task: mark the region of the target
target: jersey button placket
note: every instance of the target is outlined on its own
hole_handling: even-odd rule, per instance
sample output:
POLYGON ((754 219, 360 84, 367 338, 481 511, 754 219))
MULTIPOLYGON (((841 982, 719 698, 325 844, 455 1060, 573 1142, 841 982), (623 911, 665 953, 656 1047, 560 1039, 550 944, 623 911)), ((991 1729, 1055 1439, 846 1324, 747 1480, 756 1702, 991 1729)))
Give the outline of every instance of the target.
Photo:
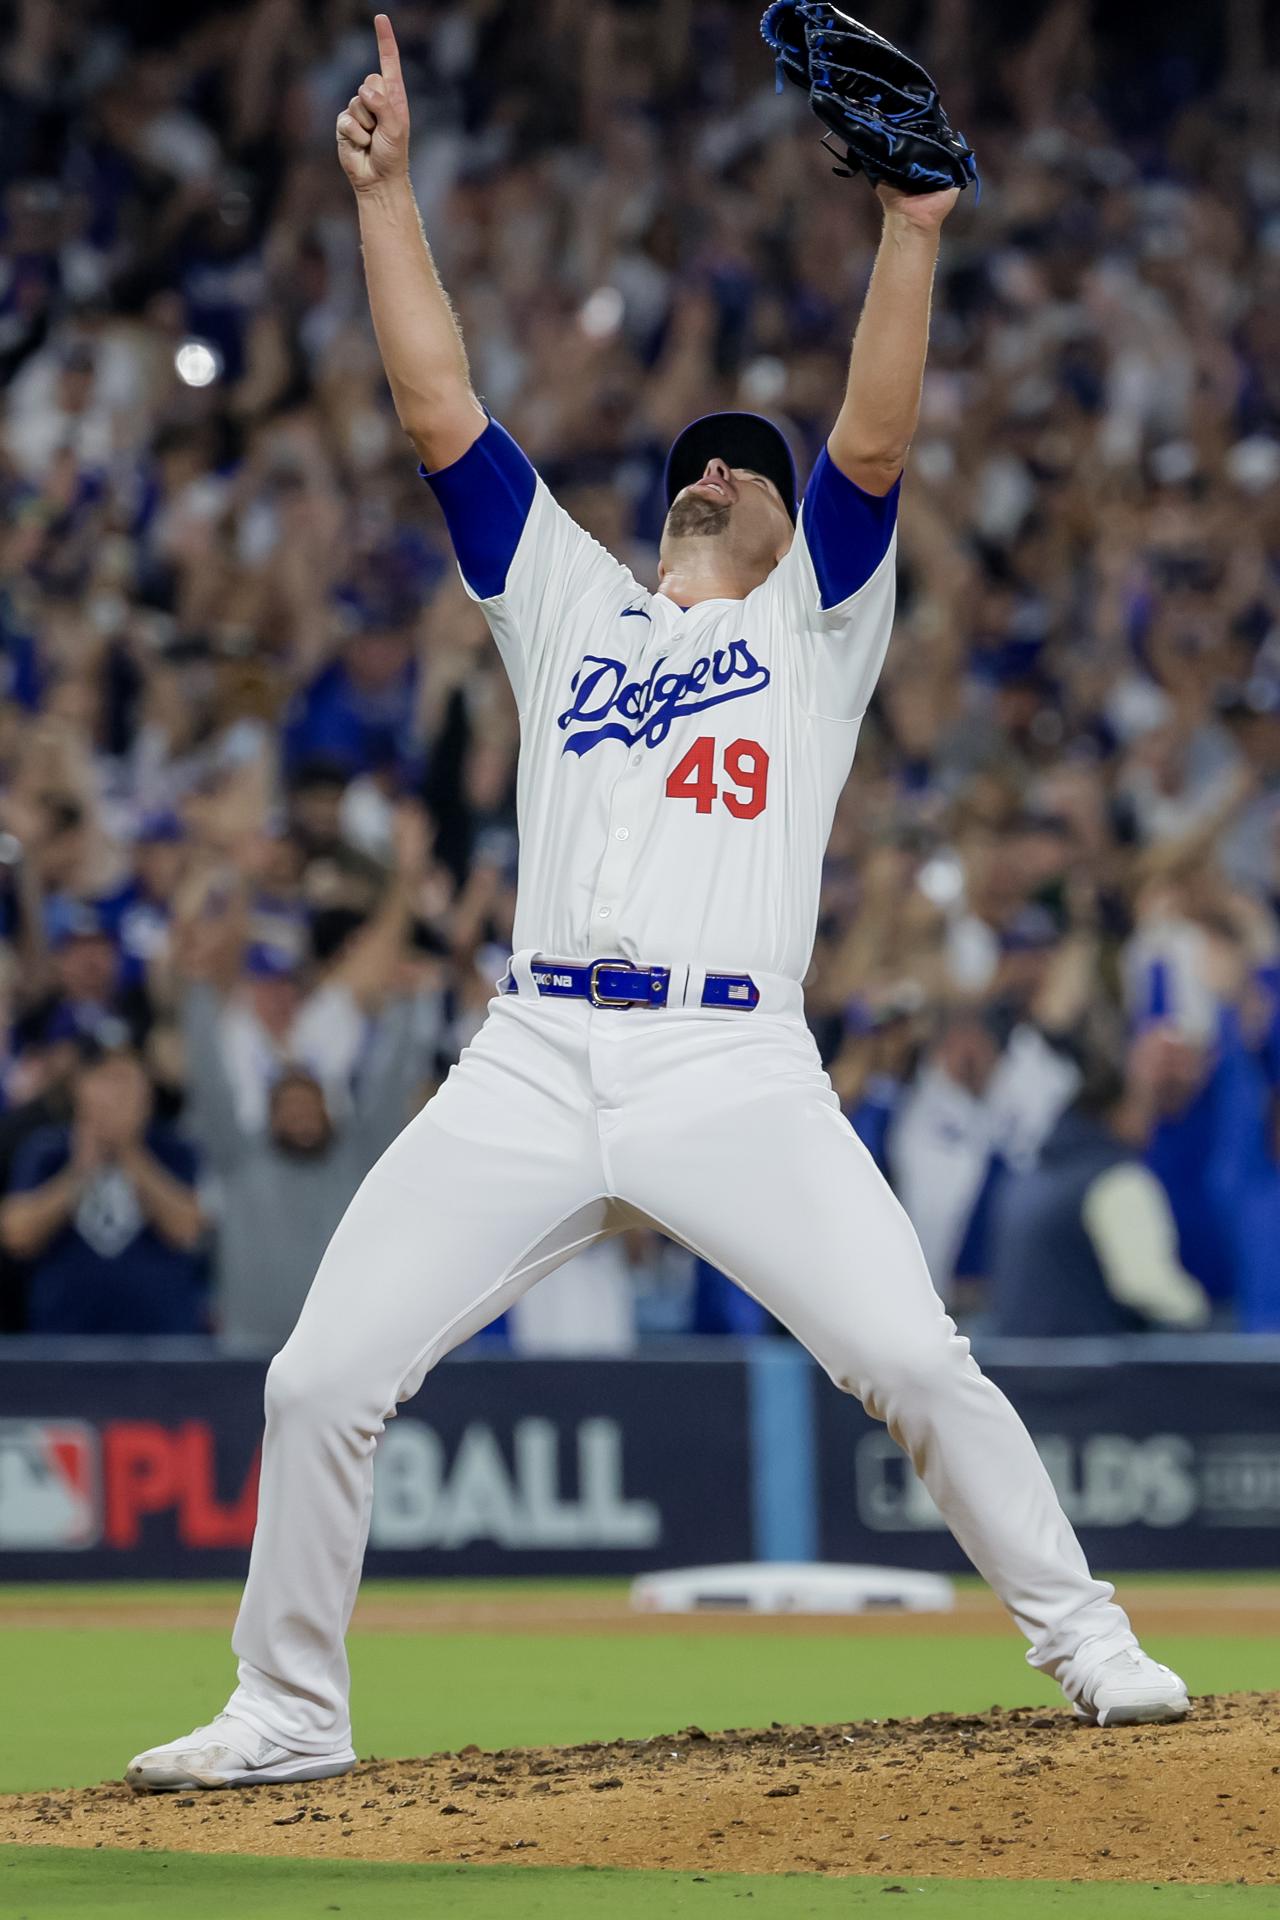
POLYGON ((617 908, 625 903, 634 852, 628 844, 632 838, 632 827, 618 821, 618 811, 631 811, 630 793, 635 784, 635 772, 643 764, 644 754, 638 750, 629 755, 616 776, 610 798, 609 827, 603 856, 598 874, 591 919, 597 924, 614 919, 617 908))

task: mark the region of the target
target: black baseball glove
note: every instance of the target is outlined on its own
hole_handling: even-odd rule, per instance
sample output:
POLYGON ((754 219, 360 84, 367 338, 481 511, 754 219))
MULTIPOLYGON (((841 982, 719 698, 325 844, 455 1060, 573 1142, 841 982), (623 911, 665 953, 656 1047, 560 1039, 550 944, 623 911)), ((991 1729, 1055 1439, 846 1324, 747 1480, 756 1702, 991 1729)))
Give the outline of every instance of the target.
POLYGON ((883 181, 906 193, 921 194, 975 183, 978 177, 973 152, 949 124, 933 80, 925 70, 889 42, 824 0, 774 0, 763 16, 760 32, 776 58, 779 73, 806 90, 815 113, 830 130, 822 143, 844 163, 834 171, 846 177, 864 171, 873 187, 883 181))

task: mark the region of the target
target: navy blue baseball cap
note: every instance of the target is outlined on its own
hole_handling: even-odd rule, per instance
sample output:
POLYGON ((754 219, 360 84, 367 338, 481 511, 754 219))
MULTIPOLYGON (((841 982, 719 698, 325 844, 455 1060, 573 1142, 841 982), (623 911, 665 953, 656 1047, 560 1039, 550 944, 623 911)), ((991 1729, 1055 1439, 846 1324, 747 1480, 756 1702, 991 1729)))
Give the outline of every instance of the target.
POLYGON ((702 417, 685 428, 672 445, 666 465, 666 492, 669 506, 685 487, 701 478, 710 459, 720 458, 731 468, 746 468, 767 478, 776 486, 793 524, 798 513, 796 465, 789 445, 781 430, 765 417, 747 412, 719 412, 702 417))

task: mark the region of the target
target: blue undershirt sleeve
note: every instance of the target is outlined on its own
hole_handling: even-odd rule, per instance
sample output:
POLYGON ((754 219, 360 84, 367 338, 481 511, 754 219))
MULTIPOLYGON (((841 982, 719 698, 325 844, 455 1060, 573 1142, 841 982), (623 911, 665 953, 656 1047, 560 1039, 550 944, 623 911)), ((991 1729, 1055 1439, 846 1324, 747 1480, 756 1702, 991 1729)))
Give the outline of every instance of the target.
POLYGON ((901 480, 883 497, 868 494, 845 475, 834 462, 823 445, 802 500, 801 517, 805 539, 815 571, 823 611, 837 607, 863 587, 884 560, 894 533, 901 480))
POLYGON ((464 580, 481 601, 501 595, 535 497, 538 476, 517 442, 493 419, 471 448, 455 463, 434 473, 419 469, 440 503, 464 580))

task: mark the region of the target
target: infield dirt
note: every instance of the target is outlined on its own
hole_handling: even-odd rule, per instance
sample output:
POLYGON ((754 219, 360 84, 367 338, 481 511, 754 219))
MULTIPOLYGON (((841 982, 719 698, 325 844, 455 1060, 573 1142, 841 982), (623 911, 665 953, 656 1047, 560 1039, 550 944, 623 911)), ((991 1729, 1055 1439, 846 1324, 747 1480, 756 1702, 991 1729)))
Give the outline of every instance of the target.
POLYGON ((710 1871, 856 1873, 1265 1884, 1280 1882, 1280 1694, 1203 1698, 1190 1721, 1175 1727, 1107 1731, 1077 1726, 1065 1712, 1030 1709, 875 1723, 708 1734, 697 1728, 641 1741, 488 1753, 473 1748, 416 1760, 369 1760, 341 1780, 291 1787, 136 1797, 122 1786, 0 1797, 0 1841, 409 1862, 539 1863, 710 1871))
MULTIPOLYGON (((352 1628, 366 1633, 411 1635, 454 1631, 541 1634, 714 1635, 898 1637, 973 1636, 1011 1630, 1007 1615, 993 1593, 975 1583, 961 1588, 952 1611, 831 1614, 672 1613, 636 1611, 623 1591, 572 1590, 548 1583, 546 1589, 494 1582, 481 1589, 391 1589, 386 1585, 360 1593, 352 1628)), ((31 1594, 20 1586, 0 1590, 0 1622, 5 1628, 62 1630, 128 1627, 131 1631, 210 1630, 230 1634, 239 1602, 239 1589, 230 1583, 219 1594, 177 1583, 160 1592, 124 1586, 80 1591, 73 1585, 31 1594)), ((1126 1584, 1123 1598, 1136 1630, 1143 1639, 1168 1634, 1280 1635, 1280 1584, 1243 1582, 1236 1585, 1220 1581, 1151 1585, 1126 1584)))

